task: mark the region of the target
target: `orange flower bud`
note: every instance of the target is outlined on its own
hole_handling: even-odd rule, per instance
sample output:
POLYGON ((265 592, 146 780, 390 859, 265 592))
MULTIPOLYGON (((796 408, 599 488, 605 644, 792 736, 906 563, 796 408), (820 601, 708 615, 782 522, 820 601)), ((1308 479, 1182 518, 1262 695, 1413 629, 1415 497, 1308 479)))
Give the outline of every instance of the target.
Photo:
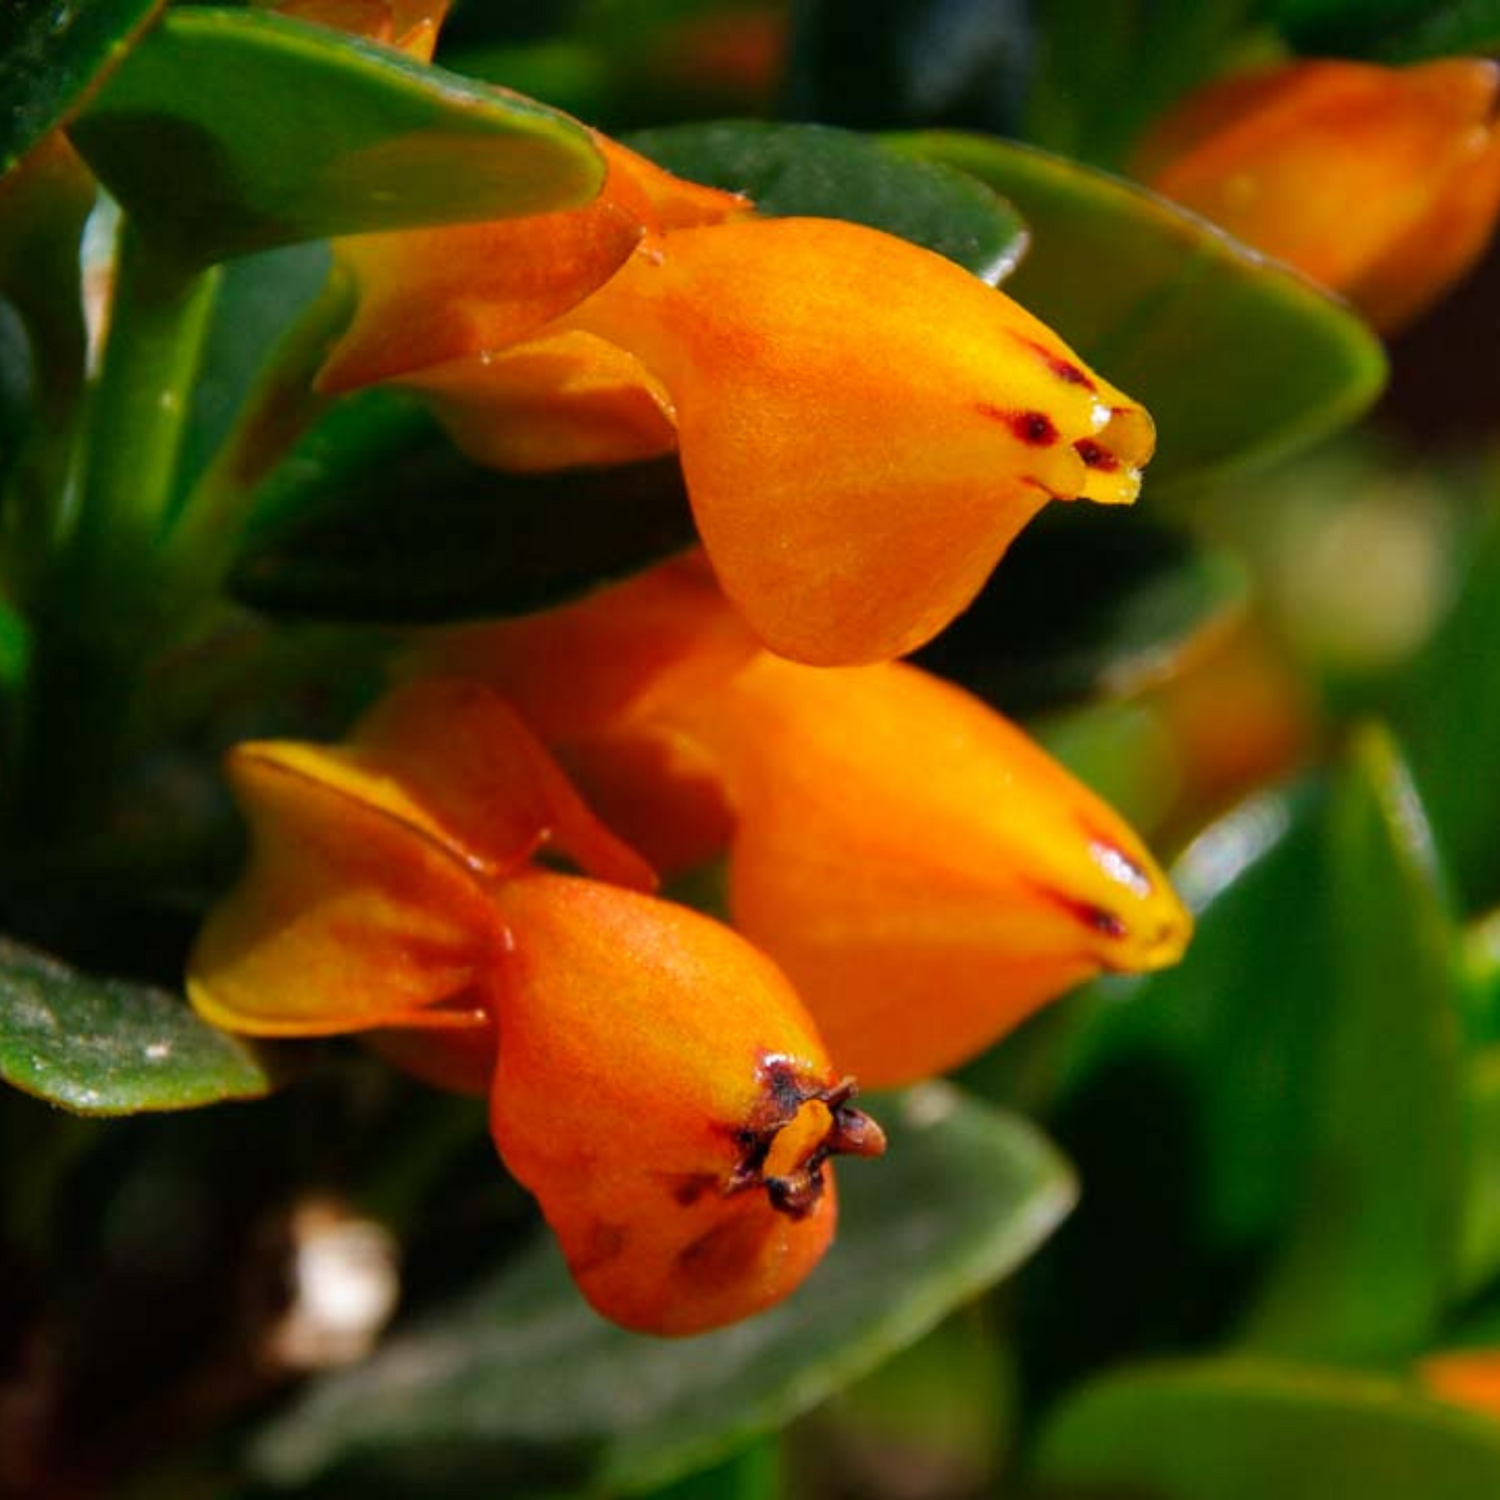
POLYGON ((230 770, 251 825, 251 859, 242 881, 210 916, 190 962, 189 996, 213 1022, 257 1035, 378 1032, 382 1050, 430 1081, 473 1092, 490 1079, 494 1141, 513 1173, 536 1194, 586 1295, 605 1314, 636 1329, 683 1334, 747 1316, 788 1294, 830 1243, 836 1211, 825 1159, 835 1153, 879 1154, 880 1130, 849 1104, 854 1086, 834 1073, 811 1020, 773 963, 718 923, 605 880, 646 885, 651 874, 592 817, 551 760, 500 699, 479 684, 437 680, 408 683, 367 716, 344 747, 270 743, 239 747, 230 770), (548 841, 600 879, 539 873, 527 861, 548 841))
POLYGON ((533 874, 505 883, 496 900, 516 939, 505 963, 499 1008, 502 1038, 493 1094, 492 1127, 497 1146, 512 1173, 537 1196, 583 1292, 601 1313, 629 1328, 661 1334, 689 1334, 744 1317, 781 1299, 805 1277, 832 1239, 836 1208, 824 1161, 831 1153, 879 1154, 885 1144, 877 1126, 849 1105, 851 1086, 831 1070, 822 1044, 795 994, 772 964, 727 929, 686 909, 575 877, 533 874))
POLYGON ((817 672, 765 655, 694 709, 694 722, 720 752, 738 817, 730 861, 730 907, 736 927, 776 959, 802 995, 834 1053, 873 1088, 909 1082, 954 1066, 1002 1035, 1044 1002, 1102 971, 1153 969, 1178 961, 1192 921, 1147 850, 1117 815, 1008 721, 956 687, 899 663, 841 672, 817 672))
POLYGON ((549 615, 431 637, 418 664, 480 676, 508 697, 559 753, 602 815, 666 874, 729 849, 730 907, 735 926, 783 967, 840 1060, 872 1087, 907 1082, 952 1067, 1004 1033, 1036 1007, 1101 970, 1154 968, 1179 958, 1191 921, 1151 856, 1119 817, 1003 718, 963 691, 899 663, 832 671, 743 652, 743 637, 723 629, 730 612, 685 559, 549 615))
POLYGON ((1152 186, 1345 296, 1384 330, 1410 320, 1471 267, 1485 248, 1500 209, 1500 134, 1494 121, 1500 71, 1492 61, 1449 59, 1400 69, 1335 61, 1302 62, 1212 84, 1191 97, 1159 126, 1141 150, 1140 169, 1152 186))

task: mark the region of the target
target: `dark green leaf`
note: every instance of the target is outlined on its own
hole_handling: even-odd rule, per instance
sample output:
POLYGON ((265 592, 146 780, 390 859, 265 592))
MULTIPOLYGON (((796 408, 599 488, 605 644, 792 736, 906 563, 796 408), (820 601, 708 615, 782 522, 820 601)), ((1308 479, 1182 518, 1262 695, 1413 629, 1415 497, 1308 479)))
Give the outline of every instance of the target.
POLYGON ((1126 1495, 1147 1500, 1374 1500, 1471 1500, 1500 1492, 1500 1425, 1421 1398, 1397 1381, 1304 1367, 1238 1362, 1172 1364, 1123 1372, 1086 1388, 1058 1412, 1043 1433, 1027 1494, 1038 1500, 1113 1500, 1126 1495))
POLYGON ((65 121, 109 68, 115 66, 164 0, 9 0, 0 10, 0 175, 7 171, 42 136, 65 121))
POLYGON ((941 253, 992 283, 1002 280, 1014 267, 1026 247, 1026 227, 1003 197, 961 171, 900 155, 859 134, 822 126, 740 121, 674 127, 640 132, 630 138, 631 145, 683 177, 750 194, 764 214, 816 216, 848 220, 889 232, 941 253))
POLYGON ((1186 536, 1116 508, 1049 506, 1011 546, 1002 568, 967 611, 920 654, 922 664, 957 680, 1013 713, 1031 713, 1079 699, 1128 693, 1166 673, 1200 632, 1244 606, 1249 587, 1244 569, 1230 554, 1200 551, 1186 536))
POLYGON ((1246 1341, 1261 1350, 1340 1359, 1390 1356, 1418 1348, 1438 1321, 1458 1259, 1464 1114, 1456 943, 1422 807, 1389 735, 1363 730, 1332 792, 1327 829, 1329 938, 1334 948, 1333 986, 1323 998, 1319 1100, 1300 1211, 1282 1255, 1249 1322, 1246 1341))
POLYGON ((609 1493, 647 1488, 714 1461, 754 1433, 775 1428, 917 1338, 950 1310, 1014 1269, 1044 1239, 1073 1200, 1070 1173, 1051 1147, 1025 1123, 967 1100, 946 1085, 932 1085, 870 1104, 891 1135, 886 1159, 840 1171, 841 1232, 825 1263, 789 1301, 748 1322, 691 1340, 661 1342, 630 1335, 605 1323, 584 1306, 550 1243, 525 1256, 492 1284, 397 1339, 359 1369, 326 1378, 264 1433, 254 1452, 260 1472, 277 1485, 298 1485, 331 1470, 356 1477, 362 1494, 427 1494, 432 1473, 445 1475, 445 1495, 493 1495, 525 1478, 609 1493))
POLYGON ((1462 1227, 1457 1268, 1458 1291, 1469 1294, 1492 1282, 1500 1271, 1500 1048, 1490 1046, 1472 1059, 1465 1072, 1465 1178, 1462 1227))
POLYGON ((1107 0, 1050 0, 1036 7, 1038 64, 1027 104, 1025 138, 1056 151, 1112 167, 1119 167, 1140 130, 1189 89, 1220 70, 1260 0, 1107 0))
POLYGON ((1469 904, 1483 905, 1500 898, 1500 842, 1494 835, 1500 824, 1500 776, 1475 774, 1476 769, 1500 764, 1500 677, 1493 669, 1493 643, 1500 638, 1500 507, 1492 506, 1481 530, 1468 547, 1468 570, 1454 609, 1398 687, 1391 710, 1442 846, 1451 861, 1469 904))
POLYGON ((113 193, 145 229, 194 264, 302 240, 435 223, 479 220, 572 207, 587 201, 602 182, 602 161, 582 125, 530 100, 421 65, 393 51, 262 11, 192 8, 170 12, 116 72, 73 129, 74 139, 113 193))
POLYGON ((1273 17, 1299 50, 1349 57, 1370 57, 1396 62, 1493 51, 1500 47, 1500 0, 1280 0, 1272 7, 1273 17))
POLYGON ((307 618, 420 623, 529 612, 559 602, 598 584, 627 575, 692 543, 695 534, 676 458, 614 468, 520 477, 481 467, 463 457, 417 404, 380 392, 343 402, 303 442, 274 477, 231 586, 240 599, 262 610, 307 618))
POLYGON ((8 939, 0 939, 0 1078, 29 1093, 81 1114, 104 1115, 179 1109, 265 1095, 274 1085, 264 1060, 246 1043, 206 1025, 177 994, 120 981, 90 977, 8 939))
POLYGON ((1386 372, 1379 340, 1361 321, 1298 276, 1267 262, 1182 209, 1122 181, 1015 143, 951 134, 922 134, 893 138, 903 150, 958 167, 987 182, 1014 203, 1032 231, 1032 249, 1005 289, 1052 326, 1111 381, 1148 407, 1158 426, 1158 454, 1148 472, 1148 485, 1297 448, 1355 419, 1379 393, 1386 372))

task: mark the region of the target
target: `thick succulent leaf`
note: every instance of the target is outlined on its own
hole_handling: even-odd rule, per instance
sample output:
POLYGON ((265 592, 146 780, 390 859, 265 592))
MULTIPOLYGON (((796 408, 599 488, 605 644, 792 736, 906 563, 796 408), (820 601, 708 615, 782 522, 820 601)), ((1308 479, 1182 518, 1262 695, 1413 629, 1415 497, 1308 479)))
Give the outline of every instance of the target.
POLYGON ((1295 46, 1307 52, 1399 62, 1471 53, 1493 52, 1500 48, 1500 0, 1278 0, 1271 8, 1272 16, 1295 46))
POLYGON ((123 981, 91 977, 11 940, 0 938, 0 1078, 27 1092, 80 1114, 109 1115, 185 1108, 264 1095, 275 1085, 264 1055, 237 1038, 215 1030, 197 1018, 179 995, 123 981))
POLYGON ((46 0, 10 0, 0 11, 0 175, 50 130, 64 122, 111 67, 117 64, 164 0, 72 0, 65 5, 46 0))
POLYGON ((763 215, 840 218, 880 229, 941 253, 994 284, 1014 269, 1025 248, 1027 231, 1020 217, 998 193, 961 171, 895 153, 866 136, 825 126, 739 121, 669 127, 635 133, 629 144, 681 176, 750 195, 763 215))
POLYGON ((1370 728, 1357 737, 1347 766, 1334 785, 1327 826, 1328 932, 1334 963, 1333 985, 1323 998, 1318 1103, 1299 1216, 1246 1329, 1246 1342, 1260 1350, 1339 1359, 1380 1358, 1414 1351, 1432 1333, 1447 1298, 1459 1251, 1465 1104, 1456 939, 1423 810, 1391 739, 1370 728))
POLYGON ((205 263, 295 241, 445 222, 482 220, 569 207, 588 201, 603 180, 602 160, 579 123, 525 98, 427 67, 386 48, 259 10, 195 7, 171 11, 112 76, 73 128, 74 140, 128 214, 187 263, 205 263))
POLYGON ((1245 606, 1249 577, 1232 555, 1200 549, 1183 533, 1152 523, 1147 517, 1101 507, 1058 506, 1045 509, 1010 547, 1002 568, 966 612, 919 654, 920 663, 956 680, 1013 713, 1033 713, 1100 696, 1126 694, 1167 673, 1201 633, 1245 606))
POLYGON ((839 1172, 841 1219, 838 1240, 825 1263, 790 1301, 746 1323, 687 1341, 659 1342, 630 1335, 599 1320, 574 1291, 550 1242, 521 1257, 493 1283, 391 1342, 365 1366, 320 1381, 264 1432, 253 1452, 258 1471, 273 1484, 292 1487, 333 1472, 375 1495, 425 1495, 436 1463, 453 1495, 493 1495, 508 1483, 531 1495, 563 1490, 635 1492, 709 1464, 757 1432, 779 1426, 924 1333, 949 1311, 1012 1270, 1037 1247, 1072 1203, 1072 1175, 1053 1149, 1024 1122, 966 1099, 946 1085, 931 1085, 869 1104, 891 1134, 887 1158, 839 1172))
POLYGON ((1296 274, 1264 259, 1193 215, 1123 181, 1023 145, 960 134, 924 133, 889 138, 903 150, 966 170, 1005 195, 1023 216, 1032 234, 1031 250, 1006 290, 1050 324, 1108 379, 1147 407, 1157 424, 1158 448, 1147 477, 1150 484, 1292 450, 1350 422, 1370 404, 1383 386, 1386 366, 1381 344, 1363 322, 1296 274))
POLYGON ((620 578, 691 544, 695 534, 676 459, 539 476, 516 476, 478 466, 458 452, 435 422, 414 401, 374 391, 341 403, 304 440, 269 484, 231 583, 237 598, 267 612, 304 618, 411 624, 524 613, 558 603, 602 582, 620 578))
POLYGON ((1500 1425, 1421 1398, 1410 1387, 1393 1380, 1299 1366, 1228 1361, 1172 1364, 1123 1371, 1084 1389, 1061 1408, 1044 1429, 1026 1493, 1038 1500, 1103 1500, 1107 1496, 1149 1496, 1153 1500, 1245 1500, 1274 1495, 1279 1500, 1321 1500, 1357 1496, 1364 1500, 1459 1500, 1500 1493, 1500 1425))

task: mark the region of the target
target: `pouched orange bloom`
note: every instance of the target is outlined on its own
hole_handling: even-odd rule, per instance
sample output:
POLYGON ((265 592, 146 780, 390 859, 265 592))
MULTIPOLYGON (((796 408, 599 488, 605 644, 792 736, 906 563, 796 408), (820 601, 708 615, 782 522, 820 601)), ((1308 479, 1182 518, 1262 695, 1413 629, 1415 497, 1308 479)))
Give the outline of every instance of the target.
MULTIPOLYGON (((318 377, 330 395, 385 381, 422 393, 459 445, 479 462, 520 472, 633 461, 680 450, 696 520, 722 586, 770 649, 794 659, 829 665, 887 660, 922 645, 968 604, 1014 536, 1049 498, 1133 501, 1155 439, 1147 414, 1092 373, 1048 328, 1002 294, 941 257, 879 231, 839 221, 752 219, 746 199, 680 180, 597 134, 608 175, 598 199, 581 209, 526 218, 343 239, 334 248, 357 285, 356 315, 318 377)), ((411 49, 411 21, 377 0, 297 0, 299 13, 411 49)))
POLYGON ((257 1035, 384 1033, 427 1076, 464 1085, 490 1074, 494 1140, 511 1170, 537 1197, 583 1291, 604 1315, 646 1332, 685 1334, 749 1315, 792 1291, 828 1247, 837 1211, 825 1159, 834 1153, 879 1154, 881 1133, 849 1103, 853 1084, 834 1071, 811 1019, 775 965, 726 927, 646 894, 652 873, 588 811, 550 757, 505 704, 481 684, 431 680, 404 686, 375 709, 342 747, 275 742, 239 746, 230 759, 231 780, 250 823, 251 857, 240 883, 210 915, 190 962, 189 996, 214 1024, 257 1035), (533 862, 544 845, 566 855, 591 878, 547 873, 533 862))
POLYGON ((751 645, 699 566, 677 561, 572 607, 530 619, 442 634, 426 646, 425 665, 487 679, 553 745, 599 814, 665 873, 726 850, 733 923, 786 971, 839 1060, 872 1087, 907 1082, 946 1069, 977 1052, 1047 1000, 1100 971, 1154 968, 1177 960, 1191 921, 1148 852, 1119 817, 998 714, 959 689, 903 664, 826 671, 783 661, 751 645))
POLYGON ((1188 98, 1144 143, 1137 166, 1150 185, 1350 299, 1378 327, 1390 331, 1413 318, 1470 268, 1484 251, 1500 211, 1500 133, 1495 120, 1500 68, 1488 60, 1449 59, 1402 68, 1336 61, 1301 62, 1216 82, 1188 98))

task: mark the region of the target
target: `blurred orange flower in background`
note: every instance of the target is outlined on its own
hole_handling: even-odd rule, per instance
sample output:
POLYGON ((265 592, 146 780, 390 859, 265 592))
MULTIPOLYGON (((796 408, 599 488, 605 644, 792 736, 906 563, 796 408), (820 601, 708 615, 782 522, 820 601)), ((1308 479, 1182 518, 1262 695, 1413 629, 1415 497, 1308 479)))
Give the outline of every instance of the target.
POLYGON ((1221 79, 1190 95, 1150 134, 1137 155, 1137 171, 1151 186, 1348 298, 1378 327, 1389 332, 1409 322, 1474 265, 1490 240, 1500 208, 1500 130, 1495 119, 1500 67, 1488 60, 1465 57, 1398 68, 1342 61, 1297 62, 1221 79))

